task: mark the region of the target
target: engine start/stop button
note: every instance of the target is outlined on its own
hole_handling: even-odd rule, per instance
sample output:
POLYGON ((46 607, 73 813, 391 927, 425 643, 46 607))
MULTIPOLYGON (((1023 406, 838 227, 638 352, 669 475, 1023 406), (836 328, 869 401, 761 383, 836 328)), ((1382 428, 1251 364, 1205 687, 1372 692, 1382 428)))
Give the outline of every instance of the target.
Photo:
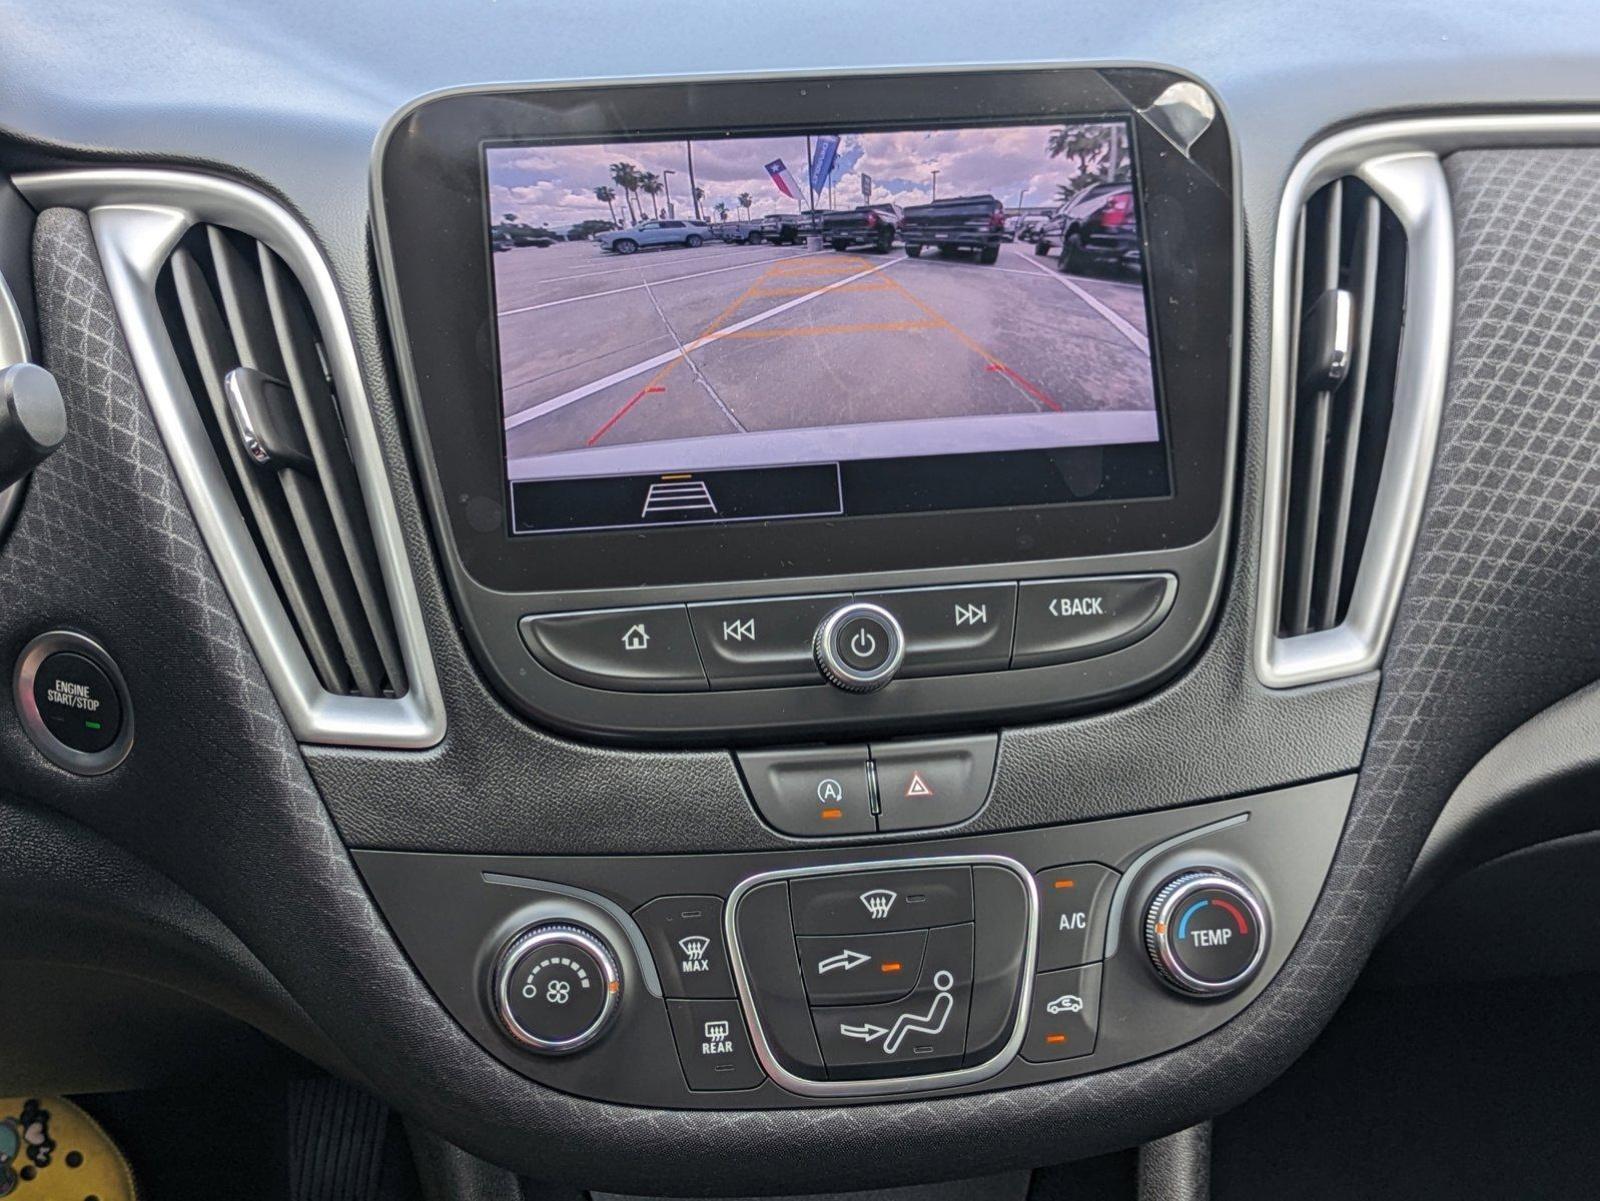
POLYGON ((108 771, 123 760, 132 742, 132 716, 125 683, 108 653, 94 640, 71 631, 53 631, 31 640, 18 660, 14 685, 16 706, 27 735, 44 755, 57 765, 80 774, 93 775, 108 771))

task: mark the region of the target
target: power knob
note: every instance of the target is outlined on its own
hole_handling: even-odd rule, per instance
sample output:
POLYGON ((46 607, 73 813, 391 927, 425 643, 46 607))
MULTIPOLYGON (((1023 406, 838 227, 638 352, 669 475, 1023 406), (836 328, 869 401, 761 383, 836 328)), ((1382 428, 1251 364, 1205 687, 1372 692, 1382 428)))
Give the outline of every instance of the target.
POLYGON ((526 928, 506 943, 497 961, 493 985, 493 1006, 504 1031, 520 1047, 546 1054, 565 1054, 580 1050, 600 1038, 617 1013, 621 1001, 622 979, 615 955, 601 936, 583 927, 566 923, 542 923, 526 928))
POLYGON ((1175 991, 1194 996, 1223 996, 1237 991, 1257 975, 1265 956, 1269 933, 1264 908, 1257 894, 1244 882, 1215 868, 1188 869, 1168 879, 1152 898, 1146 916, 1144 934, 1146 948, 1157 974, 1175 991))
POLYGON ((813 650, 819 669, 828 682, 845 691, 863 693, 882 688, 896 675, 904 658, 905 642, 903 630, 898 620, 882 606, 864 602, 854 602, 842 606, 826 616, 816 631, 813 650))

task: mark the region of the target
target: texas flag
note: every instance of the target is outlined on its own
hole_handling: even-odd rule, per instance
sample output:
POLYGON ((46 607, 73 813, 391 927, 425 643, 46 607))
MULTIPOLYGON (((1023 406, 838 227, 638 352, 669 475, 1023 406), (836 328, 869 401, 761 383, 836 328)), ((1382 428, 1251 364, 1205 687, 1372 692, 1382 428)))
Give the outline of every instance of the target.
POLYGON ((799 197, 798 185, 783 161, 780 157, 766 164, 765 168, 771 177, 776 187, 787 197, 798 201, 799 197))

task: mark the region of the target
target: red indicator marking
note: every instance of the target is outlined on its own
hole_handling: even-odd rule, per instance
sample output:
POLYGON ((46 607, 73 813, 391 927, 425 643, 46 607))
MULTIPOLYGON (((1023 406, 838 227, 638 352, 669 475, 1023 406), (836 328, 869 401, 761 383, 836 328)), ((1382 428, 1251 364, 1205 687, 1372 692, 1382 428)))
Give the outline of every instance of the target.
POLYGON ((823 820, 835 820, 840 819, 843 815, 843 811, 838 808, 830 808, 821 810, 820 817, 823 820))
POLYGON ((592 446, 601 438, 644 396, 651 393, 660 393, 665 391, 664 387, 651 385, 641 389, 636 393, 625 403, 587 440, 586 445, 592 446))
POLYGON ((1248 935, 1250 931, 1246 917, 1240 909, 1228 901, 1217 896, 1211 899, 1212 904, 1222 908, 1233 917, 1242 935, 1248 935))
POLYGON ((1062 412, 1062 406, 1057 403, 1036 386, 1027 381, 1006 365, 996 362, 990 362, 985 369, 990 372, 997 372, 1005 375, 1035 399, 1053 411, 1062 412))

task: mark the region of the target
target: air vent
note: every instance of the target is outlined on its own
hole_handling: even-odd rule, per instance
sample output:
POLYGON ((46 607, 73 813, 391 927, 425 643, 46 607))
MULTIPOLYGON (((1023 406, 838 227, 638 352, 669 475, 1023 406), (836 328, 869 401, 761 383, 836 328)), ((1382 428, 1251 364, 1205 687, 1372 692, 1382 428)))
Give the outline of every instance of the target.
POLYGON ((1336 627, 1346 616, 1368 534, 1389 432, 1404 307, 1406 240, 1397 218, 1368 185, 1348 176, 1333 181, 1316 192, 1303 208, 1296 245, 1292 375, 1291 443, 1278 627, 1279 636, 1295 636, 1336 627))
POLYGON ((1436 444, 1449 360, 1455 266, 1449 192, 1439 158, 1381 125, 1344 131, 1313 148, 1291 173, 1284 195, 1274 249, 1270 373, 1255 659, 1260 680, 1273 688, 1316 683, 1375 669, 1382 660, 1421 517, 1436 444))
POLYGON ((208 553, 291 731, 304 743, 398 749, 433 747, 445 736, 446 717, 420 606, 348 320, 329 266, 306 229, 281 204, 251 188, 210 174, 119 166, 34 173, 12 181, 36 209, 63 205, 85 211, 144 396, 208 553))
POLYGON ((179 241, 158 281, 157 293, 171 339, 246 523, 322 688, 334 694, 393 698, 406 693, 407 677, 349 445, 344 432, 322 338, 301 287, 278 255, 259 241, 216 225, 195 225, 179 241))

